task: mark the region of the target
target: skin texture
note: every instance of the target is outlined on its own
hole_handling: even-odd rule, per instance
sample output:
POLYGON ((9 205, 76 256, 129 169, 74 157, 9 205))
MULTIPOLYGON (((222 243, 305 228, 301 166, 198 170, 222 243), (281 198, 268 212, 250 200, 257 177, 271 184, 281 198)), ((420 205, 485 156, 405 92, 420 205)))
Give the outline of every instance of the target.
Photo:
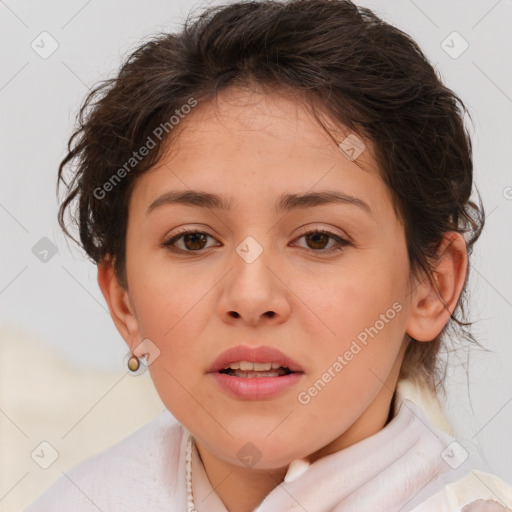
MULTIPOLYGON (((345 156, 299 102, 284 94, 228 89, 219 94, 218 101, 199 105, 181 124, 179 137, 160 163, 137 180, 130 200, 127 236, 127 291, 115 279, 112 263, 107 259, 98 265, 98 281, 119 332, 133 352, 143 339, 150 339, 161 353, 149 366, 152 379, 166 407, 194 435, 203 464, 215 490, 230 512, 249 512, 282 480, 291 461, 305 456, 312 461, 356 443, 384 428, 409 336, 426 343, 441 331, 455 307, 466 277, 467 259, 464 239, 454 231, 446 234, 437 265, 436 289, 428 279, 411 279, 403 228, 393 211, 391 196, 380 177, 369 142, 357 161, 363 170, 345 156), (302 365, 305 373, 297 385, 274 398, 263 400, 240 400, 226 395, 206 372, 221 351, 240 344, 274 346, 302 365), (324 374, 364 329, 372 326, 397 302, 402 308, 332 380, 305 405, 296 398, 324 374), (277 213, 273 204, 282 193, 308 193, 321 190, 339 191, 360 198, 370 206, 372 213, 349 204, 330 204, 277 213), (160 206, 147 215, 148 206, 164 192, 193 190, 226 195, 231 201, 231 212, 176 204, 160 206), (161 244, 176 234, 179 228, 195 228, 209 237, 176 240, 174 246, 188 253, 178 254, 161 244), (250 235, 264 250, 256 260, 248 264, 235 250, 250 235), (249 441, 256 446, 262 458, 252 467, 245 466, 236 453, 249 441), (322 228, 352 243, 326 254, 325 250, 338 246, 334 238, 303 235, 322 228)), ((350 132, 337 129, 337 140, 342 141, 350 132)))

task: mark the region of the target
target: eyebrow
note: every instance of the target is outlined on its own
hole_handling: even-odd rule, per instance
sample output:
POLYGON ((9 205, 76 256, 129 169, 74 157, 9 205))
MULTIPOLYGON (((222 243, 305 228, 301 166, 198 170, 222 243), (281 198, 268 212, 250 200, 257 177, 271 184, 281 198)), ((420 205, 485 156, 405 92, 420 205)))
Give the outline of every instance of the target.
MULTIPOLYGON (((319 191, 300 194, 284 194, 279 197, 275 205, 275 209, 277 213, 286 213, 298 209, 302 209, 319 206, 333 204, 353 205, 367 212, 368 214, 373 215, 372 211, 368 204, 359 198, 336 191, 319 191)), ((192 190, 185 191, 170 191, 165 193, 154 200, 147 209, 146 215, 158 208, 164 205, 168 205, 179 204, 187 206, 221 210, 227 212, 231 210, 232 202, 227 196, 192 190)))

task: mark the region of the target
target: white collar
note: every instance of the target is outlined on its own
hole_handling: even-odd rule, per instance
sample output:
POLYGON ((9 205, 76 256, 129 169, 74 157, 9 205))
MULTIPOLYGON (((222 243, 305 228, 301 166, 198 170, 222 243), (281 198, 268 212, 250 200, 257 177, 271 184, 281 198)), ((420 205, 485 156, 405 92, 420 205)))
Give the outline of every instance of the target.
MULTIPOLYGON (((420 407, 411 400, 402 398, 398 400, 392 420, 379 432, 351 446, 317 460, 291 482, 283 482, 267 495, 254 512, 273 512, 277 511, 300 512, 307 510, 318 512, 376 510, 383 512, 408 511, 428 497, 446 481, 452 481, 468 471, 468 465, 464 464, 454 471, 442 457, 443 450, 454 440, 449 434, 431 425, 420 407)), ((192 453, 192 479, 195 505, 199 512, 228 512, 211 486, 195 447, 192 453)))

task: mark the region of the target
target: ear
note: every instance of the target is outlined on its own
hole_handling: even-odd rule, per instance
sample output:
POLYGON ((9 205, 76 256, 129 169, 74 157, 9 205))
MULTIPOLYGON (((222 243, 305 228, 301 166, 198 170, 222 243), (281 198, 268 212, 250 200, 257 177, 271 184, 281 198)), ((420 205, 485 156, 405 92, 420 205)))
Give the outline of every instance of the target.
POLYGON ((113 321, 117 329, 129 347, 132 353, 140 343, 141 338, 138 323, 132 306, 129 297, 128 290, 121 285, 115 275, 113 261, 108 258, 104 258, 98 265, 98 270, 97 277, 99 286, 106 301, 113 321))
POLYGON ((433 270, 434 282, 427 278, 417 284, 412 293, 411 308, 406 333, 416 341, 432 341, 441 331, 448 321, 456 306, 467 276, 468 260, 466 245, 464 238, 457 232, 451 231, 446 233, 438 251, 433 270))

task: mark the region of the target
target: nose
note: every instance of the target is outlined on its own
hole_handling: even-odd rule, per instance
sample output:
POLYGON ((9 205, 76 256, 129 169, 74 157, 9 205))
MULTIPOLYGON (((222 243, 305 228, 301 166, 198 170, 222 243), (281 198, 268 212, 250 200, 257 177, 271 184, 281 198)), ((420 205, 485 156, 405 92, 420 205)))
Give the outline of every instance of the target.
POLYGON ((236 324, 244 323, 250 326, 277 324, 284 322, 288 317, 291 311, 290 298, 290 291, 285 282, 284 276, 280 274, 277 264, 272 265, 271 257, 264 251, 257 259, 249 263, 237 255, 234 259, 234 266, 226 278, 221 298, 219 302, 219 315, 225 322, 236 324))

